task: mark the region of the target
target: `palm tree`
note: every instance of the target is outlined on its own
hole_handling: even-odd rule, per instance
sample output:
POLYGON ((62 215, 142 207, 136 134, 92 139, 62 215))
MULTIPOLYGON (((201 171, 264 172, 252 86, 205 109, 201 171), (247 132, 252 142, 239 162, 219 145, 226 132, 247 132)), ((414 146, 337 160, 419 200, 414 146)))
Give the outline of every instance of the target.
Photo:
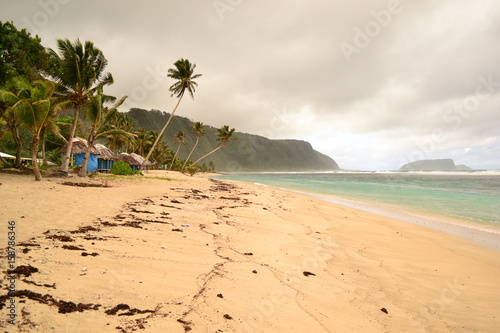
POLYGON ((223 147, 227 145, 230 140, 237 140, 236 138, 232 138, 232 136, 235 130, 234 128, 230 129, 228 125, 225 125, 218 129, 216 134, 217 138, 216 140, 219 142, 218 146, 210 152, 206 154, 194 162, 193 165, 195 165, 208 156, 212 154, 223 147))
POLYGON ((192 133, 196 136, 196 140, 194 145, 184 163, 181 169, 181 171, 183 171, 191 156, 198 144, 200 137, 205 135, 204 124, 201 122, 194 122, 196 123, 192 123, 191 128, 192 133))
POLYGON ((116 153, 130 150, 128 148, 136 145, 137 134, 134 134, 133 131, 136 125, 134 121, 121 112, 114 112, 108 119, 106 123, 103 127, 103 131, 112 133, 114 134, 108 134, 104 135, 107 141, 106 146, 116 153), (115 133, 111 132, 115 130, 122 130, 122 134, 115 133))
POLYGON ((135 142, 134 149, 139 155, 143 156, 146 150, 146 148, 151 146, 153 142, 152 136, 152 132, 150 131, 145 131, 144 128, 140 127, 135 133, 137 137, 135 142))
POLYGON ((16 80, 12 79, 7 82, 4 88, 1 89, 2 91, 11 92, 15 94, 22 94, 17 96, 17 98, 12 98, 12 96, 5 95, 6 100, 1 100, 6 104, 7 108, 4 109, 1 115, 4 121, 5 126, 11 134, 15 144, 16 150, 16 158, 14 163, 15 167, 19 167, 21 164, 21 156, 23 144, 23 141, 21 133, 21 122, 19 118, 18 113, 12 107, 17 101, 23 98, 23 93, 27 98, 26 91, 17 92, 15 88, 15 84, 16 80))
POLYGON ((183 131, 178 131, 174 136, 174 142, 177 143, 178 143, 178 147, 175 153, 169 168, 171 171, 177 156, 180 149, 181 145, 185 143, 185 135, 183 131))
POLYGON ((57 43, 61 56, 59 56, 54 50, 49 50, 49 56, 51 64, 51 69, 48 74, 57 82, 60 83, 62 90, 60 94, 72 102, 75 112, 73 121, 71 127, 67 148, 62 160, 61 171, 68 172, 70 155, 81 108, 87 103, 91 94, 99 87, 113 83, 113 76, 108 72, 104 72, 107 65, 107 61, 101 50, 95 47, 93 43, 87 40, 83 45, 78 38, 73 44, 67 39, 58 39, 57 43))
POLYGON ((98 133, 100 129, 117 109, 125 100, 127 96, 123 97, 110 108, 104 107, 103 104, 108 100, 110 100, 109 96, 104 95, 103 92, 102 87, 99 87, 94 95, 91 96, 89 101, 86 105, 85 112, 85 117, 92 122, 87 142, 87 147, 81 168, 78 174, 81 177, 85 177, 87 172, 87 167, 89 158, 96 139, 102 136, 117 134, 124 134, 123 130, 117 129, 104 132, 98 133))
POLYGON ((172 68, 168 69, 168 77, 177 80, 168 90, 179 99, 168 119, 146 157, 144 163, 148 160, 172 119, 182 99, 186 89, 194 100, 194 96, 195 88, 199 85, 194 80, 202 76, 202 74, 193 74, 197 64, 192 64, 186 59, 181 58, 174 63, 175 69, 172 68))
POLYGON ((36 181, 43 180, 37 162, 38 151, 40 140, 40 135, 43 129, 49 121, 49 119, 55 115, 58 110, 66 107, 69 101, 61 102, 54 94, 56 87, 56 83, 49 81, 35 81, 32 86, 25 78, 18 78, 14 80, 14 92, 3 90, 0 91, 0 99, 13 104, 12 109, 17 112, 22 124, 31 130, 32 134, 32 163, 36 181))

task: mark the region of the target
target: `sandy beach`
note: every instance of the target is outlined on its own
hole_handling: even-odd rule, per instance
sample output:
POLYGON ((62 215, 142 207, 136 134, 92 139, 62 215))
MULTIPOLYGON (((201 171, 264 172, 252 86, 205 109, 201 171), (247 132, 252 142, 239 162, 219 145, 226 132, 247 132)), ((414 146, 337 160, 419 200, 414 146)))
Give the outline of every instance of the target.
POLYGON ((151 171, 144 177, 116 177, 81 180, 77 177, 63 178, 48 178, 36 183, 31 176, 0 174, 0 260, 2 288, 0 299, 0 327, 7 332, 500 332, 500 252, 449 234, 348 207, 327 203, 316 198, 254 185, 207 179, 197 175, 193 177, 171 172, 151 171), (14 259, 8 257, 8 231, 15 232, 16 251, 14 259), (62 182, 84 183, 91 186, 66 185, 62 182), (14 324, 9 323, 9 314, 15 314, 14 324), (8 298, 9 287, 17 296, 8 298))

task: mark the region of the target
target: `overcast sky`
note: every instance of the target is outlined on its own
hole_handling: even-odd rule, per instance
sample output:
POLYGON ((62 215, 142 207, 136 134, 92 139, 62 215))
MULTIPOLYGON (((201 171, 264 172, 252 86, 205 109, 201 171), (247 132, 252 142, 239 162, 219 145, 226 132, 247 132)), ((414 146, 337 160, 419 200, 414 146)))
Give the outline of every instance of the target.
POLYGON ((480 169, 500 169, 500 2, 496 0, 413 1, 409 0, 306 1, 222 0, 143 1, 111 0, 0 0, 0 20, 10 22, 39 36, 45 46, 55 48, 57 38, 89 40, 102 50, 109 62, 108 68, 116 82, 107 92, 118 97, 129 95, 124 111, 131 107, 171 111, 176 101, 167 90, 173 82, 165 74, 178 58, 186 58, 197 65, 196 72, 202 74, 194 100, 186 98, 178 110, 179 115, 217 127, 227 124, 239 131, 274 138, 290 138, 308 140, 315 149, 332 157, 343 169, 378 170, 398 169, 404 163, 420 159, 453 158, 456 163, 480 169))

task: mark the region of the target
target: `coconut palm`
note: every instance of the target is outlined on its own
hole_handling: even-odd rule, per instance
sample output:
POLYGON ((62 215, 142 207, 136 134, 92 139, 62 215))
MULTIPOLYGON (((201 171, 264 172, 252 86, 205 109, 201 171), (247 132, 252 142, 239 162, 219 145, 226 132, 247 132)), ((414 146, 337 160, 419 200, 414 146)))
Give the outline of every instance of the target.
POLYGON ((56 83, 49 81, 35 81, 32 85, 25 78, 16 78, 14 81, 14 92, 3 90, 0 91, 0 99, 9 103, 13 103, 12 110, 18 113, 19 119, 24 126, 31 130, 32 134, 32 163, 36 181, 43 180, 38 166, 37 157, 40 140, 40 135, 43 129, 49 121, 49 119, 55 115, 59 109, 65 108, 70 101, 61 102, 54 94, 56 87, 56 83))
POLYGON ((178 131, 174 136, 174 142, 178 144, 178 147, 175 153, 171 163, 169 169, 172 170, 174 164, 179 151, 181 146, 181 144, 185 144, 185 135, 183 131, 178 131))
POLYGON ((216 139, 219 143, 217 147, 194 162, 193 165, 195 165, 205 158, 214 153, 223 147, 227 145, 230 140, 236 140, 238 139, 232 137, 233 134, 235 130, 234 128, 230 129, 228 125, 224 125, 219 130, 218 128, 216 134, 217 138, 218 139, 216 139))
POLYGON ((117 108, 124 102, 127 96, 123 97, 110 108, 104 107, 103 104, 110 99, 109 96, 104 95, 103 92, 102 87, 99 87, 94 95, 91 96, 89 101, 86 105, 85 110, 85 118, 91 121, 91 127, 87 142, 87 147, 81 168, 78 174, 81 177, 85 177, 87 172, 87 167, 89 158, 96 139, 102 136, 119 134, 121 135, 125 134, 123 130, 117 129, 111 130, 104 132, 98 133, 101 127, 106 123, 113 113, 117 112, 117 108))
POLYGON ((184 169, 189 160, 189 159, 197 146, 200 138, 201 137, 205 135, 204 124, 201 122, 196 122, 191 124, 191 129, 192 133, 196 136, 196 140, 194 145, 184 163, 180 171, 184 171, 184 169))
POLYGON ((4 112, 0 115, 2 117, 5 125, 4 127, 10 132, 14 141, 16 149, 16 158, 14 163, 15 167, 19 167, 21 163, 21 154, 23 146, 23 142, 21 130, 21 122, 17 111, 11 108, 15 103, 24 97, 29 97, 26 91, 18 91, 15 87, 15 80, 9 80, 6 84, 1 90, 5 92, 10 92, 16 95, 17 97, 16 99, 9 95, 4 95, 6 100, 2 100, 3 104, 7 107, 0 111, 0 112, 4 112))
POLYGON ((114 112, 103 127, 103 131, 112 133, 112 130, 123 130, 122 134, 113 133, 104 135, 107 141, 106 145, 112 150, 116 153, 127 151, 132 147, 136 145, 136 141, 137 135, 133 133, 136 123, 132 119, 128 117, 124 114, 120 112, 114 112))
POLYGON ((153 138, 152 133, 151 131, 147 131, 143 128, 141 127, 134 133, 136 134, 136 138, 134 147, 134 151, 138 154, 142 156, 143 156, 147 148, 151 146, 153 142, 153 138))
POLYGON ((49 50, 49 56, 51 64, 51 69, 48 74, 61 86, 61 95, 70 100, 75 111, 74 118, 71 127, 67 148, 62 160, 61 171, 67 172, 69 167, 69 160, 71 153, 73 142, 81 108, 87 103, 91 94, 99 87, 113 83, 113 76, 108 72, 104 72, 107 65, 107 61, 101 50, 95 47, 92 42, 86 41, 83 45, 78 38, 73 44, 67 39, 57 39, 58 48, 61 54, 60 56, 53 50, 49 50))
POLYGON ((202 76, 202 74, 193 74, 197 64, 192 64, 186 59, 181 58, 174 63, 175 68, 168 69, 168 77, 177 80, 168 90, 179 99, 168 119, 146 157, 145 162, 149 159, 152 153, 172 119, 186 91, 186 89, 194 100, 194 96, 195 88, 199 85, 194 80, 202 76))

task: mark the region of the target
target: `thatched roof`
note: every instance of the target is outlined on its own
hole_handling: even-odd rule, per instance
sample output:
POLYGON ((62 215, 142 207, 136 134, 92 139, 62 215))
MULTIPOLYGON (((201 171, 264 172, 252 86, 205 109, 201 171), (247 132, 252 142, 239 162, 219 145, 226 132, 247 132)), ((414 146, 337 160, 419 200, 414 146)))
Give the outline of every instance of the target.
POLYGON ((101 144, 95 144, 94 146, 97 151, 98 151, 99 158, 105 160, 116 160, 116 156, 115 155, 110 149, 105 146, 101 144))
MULTIPOLYGON (((114 160, 117 158, 114 154, 110 149, 105 146, 101 144, 95 144, 91 149, 91 154, 99 155, 99 158, 107 160, 114 160)), ((88 141, 82 138, 75 137, 73 140, 72 150, 72 154, 80 154, 85 153, 88 146, 88 141)), ((61 151, 65 151, 67 148, 67 144, 61 148, 61 151)))
MULTIPOLYGON (((130 154, 126 153, 122 153, 118 156, 118 160, 119 160, 123 161, 130 165, 131 165, 141 166, 145 159, 141 156, 137 154, 133 153, 130 154)), ((147 166, 152 165, 152 163, 148 161, 145 165, 147 166)))

